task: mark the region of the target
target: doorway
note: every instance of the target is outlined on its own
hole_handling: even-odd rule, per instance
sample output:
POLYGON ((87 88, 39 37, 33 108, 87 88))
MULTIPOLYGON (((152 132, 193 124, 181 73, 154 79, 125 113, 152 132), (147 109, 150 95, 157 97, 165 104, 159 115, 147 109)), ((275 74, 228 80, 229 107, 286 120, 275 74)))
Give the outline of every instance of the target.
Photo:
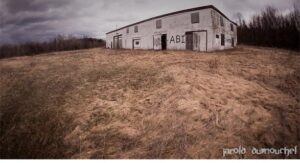
POLYGON ((119 36, 114 36, 113 41, 113 48, 116 49, 122 49, 123 48, 122 45, 122 35, 117 35, 119 36))
POLYGON ((186 49, 189 50, 193 50, 193 33, 191 32, 187 32, 186 35, 186 49))
POLYGON ((196 31, 186 32, 186 49, 188 50, 199 51, 203 52, 207 51, 207 31, 201 30, 203 31, 196 31))
POLYGON ((167 48, 167 35, 165 34, 164 33, 161 37, 161 44, 162 50, 166 50, 167 48))
POLYGON ((221 34, 221 46, 225 46, 225 35, 223 34, 221 34))
POLYGON ((207 33, 202 31, 200 32, 193 32, 193 50, 195 51, 199 51, 204 52, 202 51, 207 51, 207 33))
POLYGON ((133 39, 132 44, 132 49, 141 49, 141 40, 139 39, 133 39))

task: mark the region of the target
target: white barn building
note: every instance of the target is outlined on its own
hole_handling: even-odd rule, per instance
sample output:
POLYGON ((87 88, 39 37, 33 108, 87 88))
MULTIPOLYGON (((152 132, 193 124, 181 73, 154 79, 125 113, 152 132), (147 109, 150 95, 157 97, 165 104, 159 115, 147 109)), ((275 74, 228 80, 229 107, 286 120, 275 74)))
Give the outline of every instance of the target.
POLYGON ((237 25, 227 17, 219 10, 211 4, 210 6, 206 6, 189 9, 175 12, 155 17, 129 25, 110 32, 106 33, 106 48, 123 49, 143 49, 166 50, 166 49, 181 50, 210 51, 227 49, 235 47, 237 43, 237 25))

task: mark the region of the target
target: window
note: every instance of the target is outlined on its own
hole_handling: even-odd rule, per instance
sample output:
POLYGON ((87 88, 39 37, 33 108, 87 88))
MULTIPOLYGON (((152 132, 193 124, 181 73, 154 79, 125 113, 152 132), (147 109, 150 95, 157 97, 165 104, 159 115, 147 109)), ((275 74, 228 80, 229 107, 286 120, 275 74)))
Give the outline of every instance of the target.
POLYGON ((220 18, 220 22, 221 26, 224 26, 224 21, 222 15, 220 18))
POLYGON ((162 21, 161 20, 157 20, 156 23, 156 28, 158 29, 162 28, 162 21))
POLYGON ((129 28, 127 28, 127 35, 129 32, 129 28))
POLYGON ((137 33, 138 33, 138 28, 137 24, 134 28, 134 32, 137 33))
POLYGON ((221 34, 221 45, 224 46, 225 44, 225 35, 223 34, 221 34))
POLYGON ((231 25, 230 23, 231 31, 234 31, 234 27, 232 23, 231 25))
POLYGON ((192 13, 191 16, 191 22, 192 24, 199 23, 200 19, 199 21, 200 17, 199 19, 199 13, 192 13))
POLYGON ((216 38, 219 38, 219 35, 216 35, 216 38))
POLYGON ((137 42, 134 44, 139 45, 139 41, 135 41, 137 42))

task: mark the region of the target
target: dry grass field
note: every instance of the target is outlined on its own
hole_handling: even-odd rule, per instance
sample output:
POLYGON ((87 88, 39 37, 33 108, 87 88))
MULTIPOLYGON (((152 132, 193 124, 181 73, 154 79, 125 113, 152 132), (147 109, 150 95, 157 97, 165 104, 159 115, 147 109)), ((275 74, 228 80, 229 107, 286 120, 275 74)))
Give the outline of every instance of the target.
MULTIPOLYGON (((45 54, 31 57, 19 57, 0 60, 0 158, 101 158, 105 159, 114 158, 177 158, 223 158, 223 148, 237 147, 241 145, 248 148, 255 147, 272 147, 276 148, 300 146, 300 53, 286 50, 241 46, 236 49, 210 53, 204 53, 185 51, 141 51, 98 49, 53 53, 45 54)), ((244 155, 232 155, 224 158, 286 158, 282 155, 252 155, 248 153, 244 155)), ((300 158, 300 152, 288 158, 300 158)))

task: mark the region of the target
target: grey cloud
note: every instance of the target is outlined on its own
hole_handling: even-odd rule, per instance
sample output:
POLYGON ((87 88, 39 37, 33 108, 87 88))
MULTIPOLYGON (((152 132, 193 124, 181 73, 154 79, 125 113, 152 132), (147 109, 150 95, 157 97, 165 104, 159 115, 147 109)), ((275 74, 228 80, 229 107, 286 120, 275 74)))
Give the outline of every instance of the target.
POLYGON ((46 1, 42 0, 3 0, 4 7, 5 5, 7 10, 7 11, 13 14, 21 12, 33 12, 44 11, 53 8, 64 6, 72 2, 69 0, 50 0, 46 1))
POLYGON ((30 14, 32 15, 21 17, 18 16, 16 17, 4 20, 4 27, 11 25, 20 26, 25 26, 31 24, 37 23, 41 23, 54 20, 59 20, 60 18, 59 16, 55 15, 38 15, 30 14))
POLYGON ((233 15, 239 12, 247 19, 262 9, 268 4, 277 8, 281 11, 291 10, 293 2, 299 2, 299 0, 200 0, 191 0, 187 1, 179 0, 116 0, 113 1, 109 0, 0 0, 0 23, 1 27, 0 34, 0 44, 7 43, 19 43, 29 41, 43 41, 53 37, 59 34, 72 35, 87 35, 91 37, 105 38, 105 33, 116 28, 155 16, 178 10, 212 4, 218 8, 231 18, 234 18, 233 15))

